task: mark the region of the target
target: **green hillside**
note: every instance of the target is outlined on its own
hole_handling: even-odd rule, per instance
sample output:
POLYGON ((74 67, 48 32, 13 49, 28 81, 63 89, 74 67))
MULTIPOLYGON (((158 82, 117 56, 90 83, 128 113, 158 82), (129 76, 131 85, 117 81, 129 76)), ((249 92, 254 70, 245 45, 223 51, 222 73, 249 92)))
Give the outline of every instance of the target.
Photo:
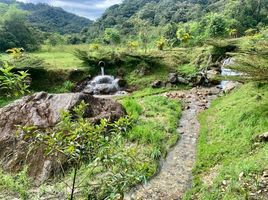
POLYGON ((61 8, 53 7, 46 4, 39 4, 25 3, 17 2, 13 0, 0 0, 0 14, 2 14, 11 6, 15 6, 20 9, 28 12, 27 18, 29 23, 40 30, 46 32, 54 32, 62 34, 78 33, 85 27, 89 26, 93 22, 90 20, 67 12, 61 8))

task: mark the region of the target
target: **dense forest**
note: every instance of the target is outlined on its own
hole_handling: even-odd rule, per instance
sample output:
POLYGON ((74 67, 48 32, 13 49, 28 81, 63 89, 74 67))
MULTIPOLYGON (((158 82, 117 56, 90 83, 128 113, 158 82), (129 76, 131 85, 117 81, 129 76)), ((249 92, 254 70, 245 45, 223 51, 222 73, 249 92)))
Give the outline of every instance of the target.
MULTIPOLYGON (((268 23, 267 14, 268 11, 267 0, 261 0, 257 1, 251 0, 217 0, 211 1, 185 0, 181 1, 171 0, 139 0, 131 1, 125 0, 121 4, 112 6, 106 10, 102 17, 95 22, 74 15, 67 12, 60 8, 56 8, 43 4, 31 4, 17 3, 12 0, 1 0, 0 8, 0 12, 3 16, 2 22, 7 21, 5 18, 16 9, 25 15, 23 24, 28 24, 28 29, 34 29, 39 32, 40 38, 40 44, 47 40, 54 44, 73 44, 99 42, 110 42, 104 37, 108 34, 118 37, 123 42, 128 40, 135 41, 141 40, 144 46, 149 45, 150 41, 165 39, 169 46, 176 46, 180 45, 182 41, 187 41, 188 45, 192 45, 203 44, 208 38, 223 38, 227 37, 232 38, 253 34, 259 31, 268 23)), ((11 38, 11 30, 5 37, 11 38)), ((24 45, 20 45, 29 50, 32 50, 24 45)), ((8 48, 4 47, 3 50, 8 48)), ((5 45, 10 47, 11 45, 5 45)))
POLYGON ((97 34, 93 35, 97 31, 102 31, 106 28, 116 28, 123 34, 135 35, 139 26, 145 25, 149 30, 153 27, 160 27, 162 33, 169 37, 173 26, 173 30, 179 27, 192 36, 201 40, 210 37, 224 37, 229 35, 234 36, 246 35, 245 31, 252 29, 259 29, 264 25, 268 23, 267 15, 268 9, 268 0, 206 0, 202 1, 196 0, 183 0, 179 1, 175 0, 133 0, 135 1, 125 0, 122 4, 111 6, 95 24, 90 29, 89 34, 94 38, 97 34))

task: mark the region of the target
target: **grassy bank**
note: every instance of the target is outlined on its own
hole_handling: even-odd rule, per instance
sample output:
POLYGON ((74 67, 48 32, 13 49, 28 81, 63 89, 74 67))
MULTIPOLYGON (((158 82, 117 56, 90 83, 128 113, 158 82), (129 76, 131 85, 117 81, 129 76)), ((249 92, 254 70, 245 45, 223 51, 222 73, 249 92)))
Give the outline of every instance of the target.
POLYGON ((252 84, 248 84, 229 95, 221 97, 214 101, 210 109, 200 115, 201 131, 198 146, 198 150, 197 163, 194 172, 194 178, 193 189, 186 195, 185 199, 213 200, 216 199, 232 200, 249 199, 265 199, 262 192, 256 194, 260 189, 260 177, 262 173, 268 166, 268 143, 257 143, 255 139, 258 135, 268 131, 268 85, 257 86, 252 84), (255 193, 255 196, 250 196, 255 193))

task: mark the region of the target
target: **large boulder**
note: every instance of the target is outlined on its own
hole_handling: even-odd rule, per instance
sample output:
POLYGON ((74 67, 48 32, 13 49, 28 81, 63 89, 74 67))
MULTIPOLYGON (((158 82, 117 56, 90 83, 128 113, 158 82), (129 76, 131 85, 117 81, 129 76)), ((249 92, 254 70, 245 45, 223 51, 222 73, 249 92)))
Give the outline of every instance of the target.
POLYGON ((93 96, 82 93, 54 94, 49 94, 44 92, 40 92, 23 98, 5 107, 0 109, 0 167, 9 172, 17 172, 21 170, 23 166, 28 165, 29 174, 38 182, 41 182, 50 176, 53 171, 59 168, 56 159, 48 158, 44 155, 44 150, 41 148, 34 153, 27 155, 29 149, 29 145, 26 141, 21 140, 16 137, 17 127, 18 125, 25 126, 30 126, 34 125, 38 128, 43 129, 50 127, 54 127, 59 121, 62 110, 71 110, 83 100, 88 105, 84 116, 93 122, 91 123, 98 123, 102 118, 106 118, 112 121, 119 119, 121 116, 125 115, 125 109, 119 104, 112 100, 95 98, 93 96))

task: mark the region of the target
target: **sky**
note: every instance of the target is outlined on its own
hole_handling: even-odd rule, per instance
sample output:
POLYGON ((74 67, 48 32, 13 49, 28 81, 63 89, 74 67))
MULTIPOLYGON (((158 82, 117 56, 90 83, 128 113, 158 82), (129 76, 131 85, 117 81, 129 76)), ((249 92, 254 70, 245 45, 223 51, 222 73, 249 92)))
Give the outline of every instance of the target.
POLYGON ((67 11, 90 19, 95 20, 102 15, 105 10, 106 9, 111 6, 115 4, 118 4, 122 2, 122 0, 16 0, 18 1, 26 3, 46 3, 53 6, 60 7, 61 7, 67 11))

